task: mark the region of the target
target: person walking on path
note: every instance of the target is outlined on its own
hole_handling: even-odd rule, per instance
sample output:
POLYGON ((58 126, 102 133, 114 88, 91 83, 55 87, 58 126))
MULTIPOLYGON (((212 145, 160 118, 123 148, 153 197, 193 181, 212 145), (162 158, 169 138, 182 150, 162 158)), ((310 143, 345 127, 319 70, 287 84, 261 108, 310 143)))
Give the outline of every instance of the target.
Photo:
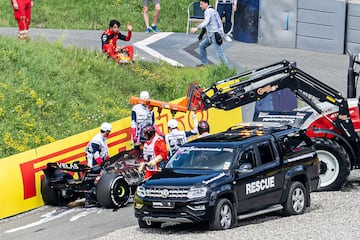
POLYGON ((155 9, 153 17, 152 23, 150 26, 149 21, 149 13, 148 15, 149 10, 148 3, 149 5, 149 0, 142 0, 143 8, 143 15, 146 28, 145 32, 147 33, 151 33, 152 32, 156 33, 160 32, 156 25, 159 17, 161 8, 160 7, 160 0, 152 0, 152 1, 154 5, 155 9))
POLYGON ((32 0, 11 0, 12 5, 14 12, 14 17, 17 22, 18 26, 18 39, 22 40, 26 40, 30 39, 28 34, 30 26, 31 20, 31 10, 34 5, 34 1, 32 0))
POLYGON ((197 26, 190 29, 191 34, 197 32, 195 31, 206 29, 206 38, 203 39, 199 38, 201 41, 199 46, 200 52, 201 64, 197 66, 202 66, 208 64, 207 53, 206 48, 213 44, 216 50, 217 57, 221 60, 222 63, 228 65, 228 61, 224 54, 221 44, 222 44, 222 37, 224 36, 223 27, 221 20, 217 11, 209 5, 209 0, 200 0, 200 8, 204 11, 204 21, 197 26))

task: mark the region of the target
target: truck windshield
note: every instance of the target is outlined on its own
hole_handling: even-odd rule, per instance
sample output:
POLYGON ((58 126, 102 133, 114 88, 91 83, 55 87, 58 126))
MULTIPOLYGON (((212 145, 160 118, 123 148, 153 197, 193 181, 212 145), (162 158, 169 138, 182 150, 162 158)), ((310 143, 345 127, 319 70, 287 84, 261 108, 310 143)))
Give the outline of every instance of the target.
POLYGON ((170 159, 165 168, 188 169, 200 169, 223 170, 228 170, 233 162, 235 150, 233 148, 217 147, 183 147, 179 148, 176 152, 170 159))

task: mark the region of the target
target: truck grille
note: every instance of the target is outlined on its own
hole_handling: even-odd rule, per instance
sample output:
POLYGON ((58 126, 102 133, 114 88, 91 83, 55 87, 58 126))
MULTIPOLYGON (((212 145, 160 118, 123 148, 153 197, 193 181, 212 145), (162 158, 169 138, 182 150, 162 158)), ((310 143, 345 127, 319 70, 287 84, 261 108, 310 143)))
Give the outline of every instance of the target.
POLYGON ((146 196, 151 198, 155 198, 170 199, 168 198, 182 199, 187 198, 188 189, 186 188, 147 188, 146 191, 146 196))

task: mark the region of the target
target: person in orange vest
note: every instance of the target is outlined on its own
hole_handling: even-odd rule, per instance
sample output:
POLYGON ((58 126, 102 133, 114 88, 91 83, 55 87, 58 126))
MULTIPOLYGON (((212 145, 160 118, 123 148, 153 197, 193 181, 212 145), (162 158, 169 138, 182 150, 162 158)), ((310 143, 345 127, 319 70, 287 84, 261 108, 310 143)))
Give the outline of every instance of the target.
POLYGON ((32 0, 11 0, 12 5, 14 12, 14 17, 17 22, 18 26, 18 39, 23 40, 27 40, 30 38, 29 37, 28 33, 31 21, 31 10, 34 5, 34 1, 32 0))

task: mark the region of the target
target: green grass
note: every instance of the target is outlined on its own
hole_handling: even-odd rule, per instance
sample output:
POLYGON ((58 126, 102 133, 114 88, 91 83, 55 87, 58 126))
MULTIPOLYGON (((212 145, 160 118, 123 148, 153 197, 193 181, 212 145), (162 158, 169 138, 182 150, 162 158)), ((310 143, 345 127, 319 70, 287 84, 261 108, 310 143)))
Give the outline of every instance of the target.
MULTIPOLYGON (((102 30, 107 29, 110 19, 117 19, 125 25, 128 21, 132 23, 134 32, 143 32, 145 28, 142 12, 142 0, 84 0, 80 1, 68 0, 57 1, 53 0, 35 0, 35 4, 32 11, 33 14, 31 28, 44 28, 69 29, 102 30)), ((158 26, 161 31, 176 32, 185 32, 186 28, 187 10, 188 5, 193 0, 161 0, 161 11, 158 26)), ((13 12, 10 1, 4 1, 0 9, 0 26, 16 27, 16 23, 13 17, 13 12)), ((151 0, 150 0, 149 9, 150 23, 154 11, 154 7, 151 0)))
POLYGON ((0 127, 2 134, 0 145, 1 158, 34 148, 99 126, 104 121, 115 121, 130 115, 131 109, 129 102, 130 96, 138 96, 141 90, 148 90, 152 98, 167 101, 173 100, 186 95, 188 83, 196 81, 202 86, 209 86, 214 82, 235 74, 235 70, 230 70, 224 66, 209 66, 205 68, 193 68, 189 67, 177 68, 162 62, 159 64, 139 61, 135 64, 119 66, 99 52, 70 47, 64 48, 62 42, 53 43, 32 41, 28 42, 20 41, 0 36, 0 111, 0 127))
MULTIPOLYGON (((18 153, 97 127, 104 121, 112 122, 130 115, 131 109, 129 102, 130 96, 137 96, 143 90, 149 90, 151 98, 166 101, 170 101, 186 95, 188 83, 195 81, 206 87, 219 80, 235 74, 235 69, 228 69, 224 66, 209 66, 205 68, 193 68, 189 67, 177 68, 162 62, 159 64, 139 61, 135 64, 120 67, 99 52, 71 47, 64 48, 62 42, 52 43, 37 41, 24 42, 0 36, 0 117, 0 127, 3 135, 0 139, 0 158, 18 153)), ((117 19, 125 25, 128 21, 132 23, 134 32, 141 32, 145 29, 142 12, 141 0, 104 0, 100 1, 90 0, 83 1, 65 0, 60 1, 48 0, 36 0, 32 13, 33 15, 31 28, 77 29, 94 30, 106 30, 111 19, 117 19)), ((185 32, 187 13, 187 6, 192 0, 161 0, 161 11, 158 27, 163 31, 185 32)), ((5 1, 0 8, 0 27, 16 27, 12 9, 9 1, 5 1)), ((150 19, 153 14, 154 6, 150 4, 150 19)))

